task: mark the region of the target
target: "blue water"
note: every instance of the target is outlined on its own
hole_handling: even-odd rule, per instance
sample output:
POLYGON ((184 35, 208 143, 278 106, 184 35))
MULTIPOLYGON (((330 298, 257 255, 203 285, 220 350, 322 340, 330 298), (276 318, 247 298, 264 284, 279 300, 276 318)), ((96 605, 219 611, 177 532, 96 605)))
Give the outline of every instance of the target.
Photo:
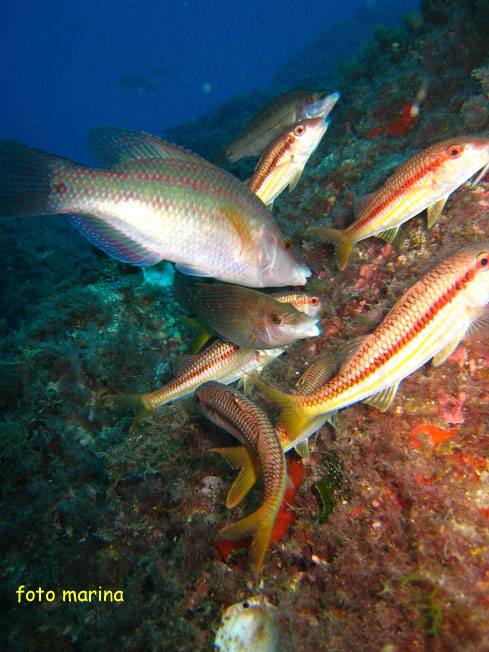
POLYGON ((366 5, 375 5, 374 0, 344 0, 340 3, 328 1, 309 5, 290 0, 267 2, 260 0, 234 1, 182 0, 159 2, 152 0, 109 2, 93 1, 56 3, 45 0, 20 0, 2 4, 2 45, 0 59, 2 86, 0 101, 1 128, 0 135, 89 164, 85 143, 88 130, 95 125, 113 124, 156 133, 199 116, 233 95, 246 93, 255 88, 264 89, 269 84, 275 69, 322 31, 366 5))

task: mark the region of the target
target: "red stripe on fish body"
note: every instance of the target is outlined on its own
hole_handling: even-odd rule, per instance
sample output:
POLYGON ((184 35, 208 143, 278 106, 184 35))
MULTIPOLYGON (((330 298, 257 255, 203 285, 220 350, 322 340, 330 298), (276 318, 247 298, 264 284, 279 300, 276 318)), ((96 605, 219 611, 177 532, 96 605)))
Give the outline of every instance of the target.
POLYGON ((313 394, 297 397, 290 397, 290 403, 306 413, 308 418, 340 409, 373 396, 384 389, 394 386, 443 350, 455 346, 468 330, 474 318, 474 311, 484 307, 489 301, 489 243, 470 247, 442 263, 410 289, 374 332, 369 335, 357 351, 334 378, 313 394))
POLYGON ((470 137, 458 137, 433 146, 417 154, 406 161, 371 198, 355 222, 344 231, 345 237, 353 242, 357 242, 371 236, 396 227, 400 225, 426 208, 446 197, 489 162, 489 139, 470 137))

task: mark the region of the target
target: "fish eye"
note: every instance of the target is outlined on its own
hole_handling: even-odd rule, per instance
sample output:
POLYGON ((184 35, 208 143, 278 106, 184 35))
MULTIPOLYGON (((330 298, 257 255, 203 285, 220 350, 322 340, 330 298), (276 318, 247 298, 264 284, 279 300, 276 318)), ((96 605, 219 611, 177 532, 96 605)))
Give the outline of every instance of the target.
POLYGON ((459 157, 462 153, 464 148, 460 145, 451 145, 446 149, 446 153, 447 157, 451 159, 455 159, 459 157))
POLYGON ((242 605, 244 609, 250 608, 249 607, 250 605, 249 604, 246 600, 242 605))
POLYGON ((282 245, 283 249, 287 251, 289 251, 292 249, 293 245, 292 241, 288 238, 287 238, 283 240, 282 245))
POLYGON ((278 325, 282 323, 282 318, 278 313, 274 313, 271 317, 271 320, 273 323, 278 325))
POLYGON ((316 101, 316 96, 314 95, 310 95, 307 100, 308 103, 312 103, 316 101))
POLYGON ((318 305, 319 303, 319 298, 317 297, 311 297, 309 300, 309 304, 313 306, 318 305))
POLYGON ((302 125, 298 125, 294 130, 294 135, 297 136, 301 136, 303 135, 305 131, 305 127, 302 125))
POLYGON ((489 253, 485 252, 478 254, 476 261, 476 269, 489 269, 489 253))

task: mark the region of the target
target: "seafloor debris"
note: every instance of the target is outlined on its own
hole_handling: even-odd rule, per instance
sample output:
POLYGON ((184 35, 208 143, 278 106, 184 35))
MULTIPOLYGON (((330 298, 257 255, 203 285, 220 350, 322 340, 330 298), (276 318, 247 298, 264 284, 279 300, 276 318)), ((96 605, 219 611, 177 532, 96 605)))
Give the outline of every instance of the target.
POLYGON ((276 652, 279 644, 279 636, 276 624, 276 609, 263 594, 259 594, 229 607, 223 613, 220 627, 216 635, 215 646, 223 652, 276 652))

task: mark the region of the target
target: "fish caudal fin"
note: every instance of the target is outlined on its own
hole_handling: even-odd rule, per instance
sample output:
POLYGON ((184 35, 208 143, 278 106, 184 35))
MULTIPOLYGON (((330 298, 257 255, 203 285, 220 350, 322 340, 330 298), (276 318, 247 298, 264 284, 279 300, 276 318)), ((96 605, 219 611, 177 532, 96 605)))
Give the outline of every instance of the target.
POLYGON ((227 495, 226 504, 227 508, 233 508, 243 499, 254 485, 261 474, 261 468, 259 462, 249 449, 244 446, 239 446, 235 447, 215 448, 211 451, 219 453, 233 468, 239 468, 240 470, 227 495))
POLYGON ((343 270, 346 266, 353 249, 354 245, 344 234, 344 231, 325 227, 309 227, 308 232, 313 234, 318 239, 323 242, 334 244, 335 248, 335 259, 340 270, 343 270))
POLYGON ((49 199, 51 191, 52 161, 56 157, 9 140, 0 140, 0 216, 8 217, 45 214, 54 212, 49 205, 49 199))
POLYGON ((219 537, 229 540, 239 540, 251 537, 250 554, 250 566, 253 576, 257 577, 260 572, 263 562, 270 540, 273 527, 274 519, 275 514, 271 515, 270 510, 266 510, 261 506, 257 511, 246 517, 222 529, 219 533, 219 537))
POLYGON ((286 433, 288 440, 293 441, 303 432, 312 417, 308 416, 300 406, 301 397, 296 395, 287 394, 267 384, 260 378, 253 374, 249 374, 245 372, 246 376, 261 390, 284 407, 279 417, 279 421, 286 433))

